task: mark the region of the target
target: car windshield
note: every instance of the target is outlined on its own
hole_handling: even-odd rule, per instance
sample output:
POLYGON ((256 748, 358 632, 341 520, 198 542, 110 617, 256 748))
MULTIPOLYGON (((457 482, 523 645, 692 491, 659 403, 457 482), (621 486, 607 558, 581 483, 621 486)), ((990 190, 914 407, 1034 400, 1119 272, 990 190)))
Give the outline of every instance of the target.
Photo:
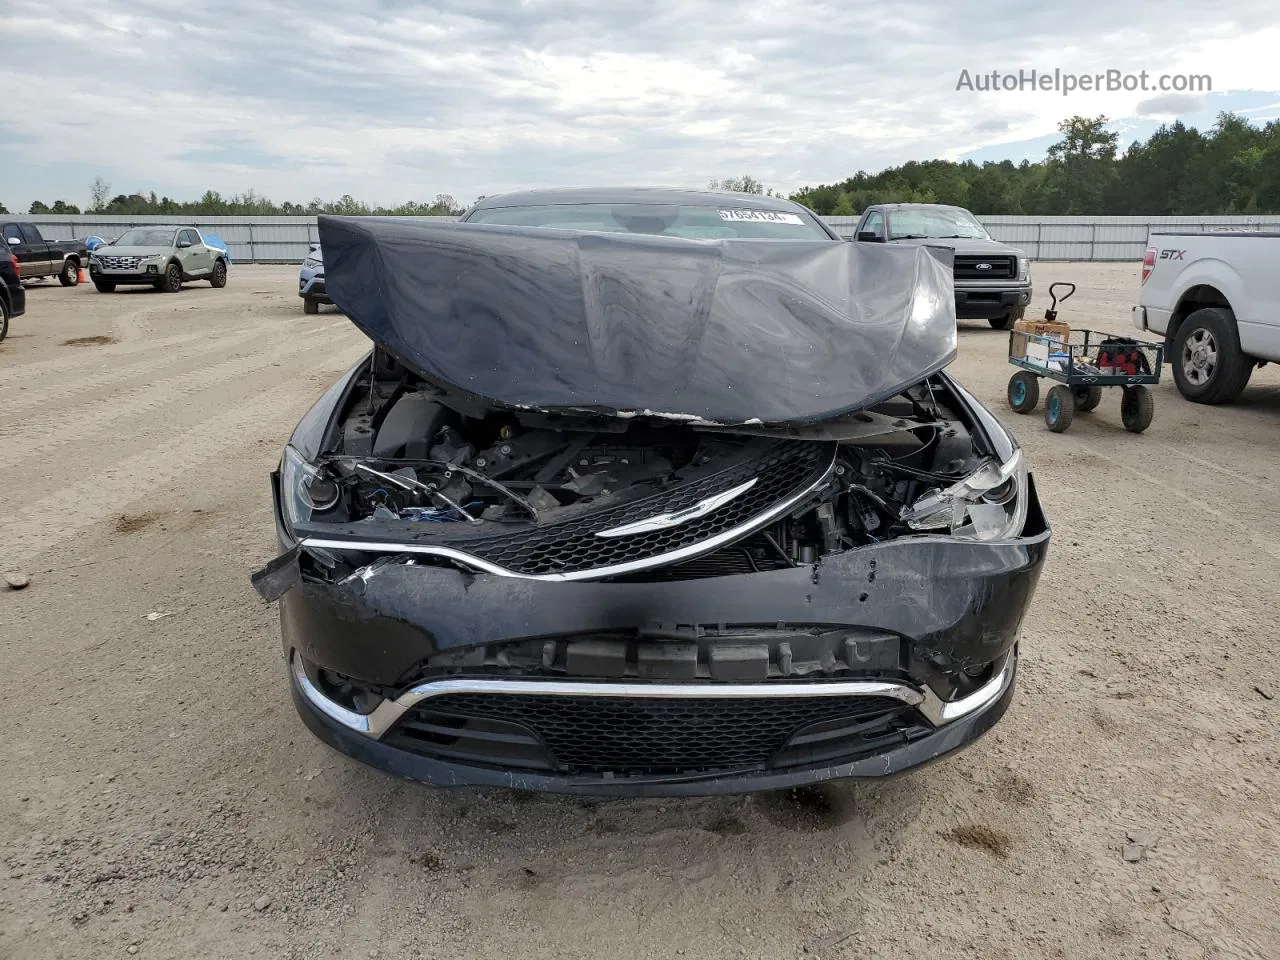
POLYGON ((926 238, 955 238, 990 239, 987 231, 968 211, 957 209, 902 209, 891 212, 891 239, 926 238))
POLYGON ((570 230, 658 235, 704 240, 748 238, 826 240, 832 239, 812 218, 797 212, 734 206, 732 199, 716 205, 641 203, 631 204, 601 203, 558 204, 498 207, 474 211, 467 222, 477 223, 540 227, 570 230))
POLYGON ((171 229, 151 228, 135 228, 126 232, 113 243, 118 246, 167 246, 172 244, 175 236, 175 230, 171 229))

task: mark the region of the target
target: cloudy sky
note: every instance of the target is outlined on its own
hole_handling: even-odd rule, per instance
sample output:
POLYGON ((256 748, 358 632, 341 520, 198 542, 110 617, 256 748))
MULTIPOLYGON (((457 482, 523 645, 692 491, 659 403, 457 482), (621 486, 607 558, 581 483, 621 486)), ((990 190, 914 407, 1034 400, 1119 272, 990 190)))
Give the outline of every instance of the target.
POLYGON ((118 193, 147 190, 190 199, 209 187, 227 194, 251 188, 276 200, 352 195, 371 202, 394 203, 449 193, 462 200, 528 186, 631 183, 703 186, 709 178, 748 174, 784 191, 914 159, 1036 157, 1053 141, 1056 122, 1071 114, 1107 114, 1127 143, 1175 116, 1207 127, 1220 109, 1236 109, 1259 121, 1280 116, 1280 15, 1273 0, 1077 2, 1052 9, 1003 0, 963 7, 937 0, 878 2, 796 0, 256 0, 100 0, 68 7, 44 0, 0 0, 0 202, 23 211, 34 198, 86 204, 91 179, 101 174, 118 193), (956 89, 960 75, 1031 70, 1092 74, 1107 71, 1211 75, 1213 94, 1172 96, 1156 92, 974 92, 956 89))

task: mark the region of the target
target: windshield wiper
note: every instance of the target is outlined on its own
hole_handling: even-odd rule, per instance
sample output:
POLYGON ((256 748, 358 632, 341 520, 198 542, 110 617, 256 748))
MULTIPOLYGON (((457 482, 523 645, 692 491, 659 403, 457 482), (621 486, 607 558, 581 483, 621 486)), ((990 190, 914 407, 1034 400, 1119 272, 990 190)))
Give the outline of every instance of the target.
POLYGON ((907 234, 903 235, 895 235, 891 237, 892 240, 909 239, 932 239, 929 236, 916 234, 907 234))

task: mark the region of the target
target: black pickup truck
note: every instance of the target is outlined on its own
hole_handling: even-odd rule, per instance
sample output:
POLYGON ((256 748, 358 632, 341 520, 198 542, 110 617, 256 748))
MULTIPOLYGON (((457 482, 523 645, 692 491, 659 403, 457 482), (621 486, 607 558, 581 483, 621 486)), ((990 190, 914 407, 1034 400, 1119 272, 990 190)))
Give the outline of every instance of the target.
POLYGON ((1030 260, 1022 250, 994 240, 980 222, 965 208, 938 204, 894 203, 869 206, 858 223, 855 236, 858 241, 883 242, 951 247, 954 252, 953 278, 957 319, 986 319, 993 329, 1008 330, 1023 317, 1033 293, 1029 271, 1030 260))
POLYGON ((0 252, 15 255, 18 259, 23 281, 38 278, 57 276, 62 286, 75 286, 79 281, 79 270, 89 260, 84 240, 56 241, 45 241, 35 223, 5 220, 0 222, 0 233, 4 245, 0 252))

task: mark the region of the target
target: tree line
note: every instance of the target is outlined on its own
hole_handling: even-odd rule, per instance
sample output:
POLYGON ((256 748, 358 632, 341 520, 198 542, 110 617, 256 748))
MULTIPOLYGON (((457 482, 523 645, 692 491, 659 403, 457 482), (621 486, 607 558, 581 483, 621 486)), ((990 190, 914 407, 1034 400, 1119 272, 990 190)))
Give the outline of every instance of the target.
MULTIPOLYGON (((276 203, 252 189, 225 197, 217 191, 208 190, 196 201, 179 201, 153 192, 111 195, 111 185, 99 176, 90 187, 90 202, 83 210, 61 198, 50 205, 38 200, 31 204, 28 214, 59 214, 197 216, 243 216, 247 215, 308 216, 323 214, 359 216, 456 216, 464 212, 464 207, 449 194, 439 194, 430 202, 409 202, 392 207, 370 205, 347 195, 328 203, 316 197, 307 203, 284 202, 276 203)), ((0 213, 10 212, 0 203, 0 213)))
MULTIPOLYGON (((840 183, 803 187, 789 197, 823 215, 854 216, 874 202, 927 202, 959 205, 982 215, 1199 215, 1280 213, 1280 120, 1258 127, 1236 114, 1223 113, 1206 133, 1178 122, 1163 125, 1145 141, 1135 141, 1121 154, 1118 134, 1105 128, 1109 118, 1074 116, 1058 124, 1060 136, 1041 161, 957 162, 943 160, 913 161, 875 173, 859 172, 840 183)), ((150 192, 112 195, 110 185, 100 177, 92 184, 88 214, 201 216, 233 215, 312 215, 321 214, 397 216, 458 215, 464 208, 451 196, 439 193, 432 202, 411 202, 394 207, 372 206, 345 195, 335 202, 277 203, 251 190, 226 197, 211 189, 196 201, 179 201, 150 192)), ((774 196, 775 192, 752 176, 712 180, 710 188, 774 196)), ((39 200, 31 205, 30 214, 79 214, 81 209, 61 199, 47 205, 39 200)))
POLYGON ((1043 161, 955 162, 940 160, 908 163, 873 174, 860 172, 840 183, 803 188, 790 197, 823 215, 858 215, 868 204, 890 202, 928 202, 964 206, 978 214, 1075 215, 1203 215, 1280 213, 1280 122, 1272 121, 1259 128, 1236 114, 1223 113, 1206 133, 1178 122, 1163 125, 1144 141, 1135 141, 1119 154, 1119 134, 1107 130, 1108 117, 1072 117, 1059 123, 1060 140, 1049 147, 1043 161))

